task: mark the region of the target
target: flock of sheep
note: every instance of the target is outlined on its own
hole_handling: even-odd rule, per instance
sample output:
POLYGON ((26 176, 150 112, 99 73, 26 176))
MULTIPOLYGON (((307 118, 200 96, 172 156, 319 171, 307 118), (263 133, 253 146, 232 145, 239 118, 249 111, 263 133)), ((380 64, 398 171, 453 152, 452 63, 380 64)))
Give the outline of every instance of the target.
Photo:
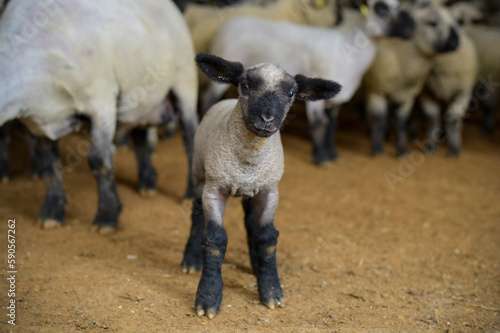
POLYGON ((120 133, 131 136, 139 168, 139 190, 152 193, 156 187, 156 172, 151 162, 152 142, 156 127, 177 117, 181 126, 189 167, 186 197, 193 198, 192 227, 182 263, 184 272, 203 270, 195 302, 198 315, 212 318, 219 310, 222 297, 221 266, 227 242, 222 219, 228 196, 242 196, 251 262, 257 280, 261 302, 271 308, 282 306, 284 302, 276 265, 276 247, 278 232, 274 227, 274 216, 278 202, 278 184, 283 173, 284 162, 279 130, 294 100, 304 101, 313 147, 314 163, 321 165, 336 160, 335 134, 339 109, 356 96, 361 96, 369 123, 373 154, 382 154, 391 106, 394 110, 397 155, 407 155, 408 121, 416 103, 428 119, 426 149, 433 153, 440 136, 446 134, 450 155, 459 156, 462 122, 471 105, 480 102, 484 111, 483 131, 487 133, 493 131, 500 75, 500 29, 490 1, 448 3, 443 0, 369 0, 365 1, 321 0, 277 0, 270 2, 247 2, 221 7, 166 0, 117 0, 95 1, 63 0, 9 0, 0 3, 0 178, 9 178, 7 150, 11 121, 18 119, 28 128, 31 135, 34 169, 43 174, 47 187, 45 200, 37 216, 44 229, 61 225, 65 217, 66 197, 62 183, 58 141, 63 136, 79 129, 82 123, 90 122, 90 148, 87 159, 98 185, 98 208, 92 227, 103 233, 116 229, 122 207, 116 187, 113 162, 115 134, 120 133), (219 102, 230 84, 237 88, 238 98, 219 102))

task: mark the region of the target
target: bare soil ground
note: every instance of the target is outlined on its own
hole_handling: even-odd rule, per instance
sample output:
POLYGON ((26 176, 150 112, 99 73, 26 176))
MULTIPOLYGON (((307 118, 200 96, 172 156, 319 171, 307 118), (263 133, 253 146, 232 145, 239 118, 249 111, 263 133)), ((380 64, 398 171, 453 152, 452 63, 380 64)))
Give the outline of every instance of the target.
MULTIPOLYGON (((223 266, 224 294, 221 312, 215 319, 199 318, 194 314, 194 298, 200 274, 183 275, 180 264, 190 225, 190 203, 181 203, 185 187, 187 167, 180 134, 171 141, 160 141, 154 161, 159 174, 158 194, 152 197, 140 197, 136 189, 137 169, 132 150, 120 151, 115 155, 118 189, 124 206, 120 232, 105 236, 92 233, 89 228, 97 207, 96 185, 84 157, 75 169, 64 174, 68 203, 65 226, 55 230, 42 230, 35 226, 35 217, 44 197, 44 181, 33 181, 28 173, 26 148, 20 143, 12 149, 14 169, 12 182, 0 185, 0 303, 0 332, 172 332, 176 331, 203 332, 265 331, 296 332, 500 332, 500 135, 488 140, 479 136, 475 122, 467 122, 462 156, 458 160, 446 157, 446 147, 443 143, 435 156, 424 156, 413 143, 409 160, 397 160, 392 143, 386 145, 387 156, 375 159, 369 156, 369 140, 364 129, 352 119, 343 120, 338 138, 340 161, 329 168, 317 168, 311 163, 310 144, 300 119, 295 119, 283 135, 286 161, 285 175, 280 185, 281 199, 275 222, 280 233, 278 245, 278 267, 285 294, 286 307, 270 311, 259 303, 255 278, 252 274, 246 244, 242 210, 238 199, 231 199, 226 210, 225 225, 230 241, 223 266), (7 221, 16 218, 17 273, 16 290, 17 314, 15 327, 7 324, 7 221), (399 177, 392 187, 385 177, 399 177)), ((63 163, 70 152, 87 143, 80 135, 71 135, 61 141, 63 163)))

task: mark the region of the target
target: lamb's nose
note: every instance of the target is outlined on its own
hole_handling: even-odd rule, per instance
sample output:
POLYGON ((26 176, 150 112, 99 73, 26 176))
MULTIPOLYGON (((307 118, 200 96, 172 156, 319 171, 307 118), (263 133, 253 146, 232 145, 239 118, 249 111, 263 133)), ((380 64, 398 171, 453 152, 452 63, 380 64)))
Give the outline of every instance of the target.
POLYGON ((260 115, 260 117, 265 121, 263 122, 269 123, 275 119, 275 117, 270 115, 268 116, 267 116, 263 114, 260 115))

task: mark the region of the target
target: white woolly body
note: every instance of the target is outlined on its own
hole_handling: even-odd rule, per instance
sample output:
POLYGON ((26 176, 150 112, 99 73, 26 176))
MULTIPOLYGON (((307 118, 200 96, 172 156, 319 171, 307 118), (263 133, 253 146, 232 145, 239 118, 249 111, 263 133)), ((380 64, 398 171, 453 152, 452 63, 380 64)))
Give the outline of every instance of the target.
POLYGON ((45 6, 37 0, 10 1, 2 17, 0 27, 0 118, 0 125, 13 118, 30 118, 28 124, 34 133, 56 139, 71 131, 71 115, 85 114, 98 123, 104 118, 106 123, 122 122, 133 125, 159 122, 162 109, 162 102, 170 89, 175 89, 182 101, 193 100, 184 107, 194 115, 197 90, 197 76, 194 61, 194 52, 188 29, 179 11, 170 0, 95 0, 49 1, 52 6, 45 6))
POLYGON ((328 102, 335 104, 341 104, 349 101, 356 91, 361 82, 363 75, 368 69, 376 54, 376 43, 364 33, 364 21, 357 13, 357 18, 338 29, 303 26, 286 22, 276 22, 247 17, 237 18, 230 21, 221 28, 214 40, 211 52, 224 58, 240 62, 247 66, 262 62, 274 63, 293 75, 300 73, 310 77, 320 77, 340 82, 342 86, 342 91, 328 102))
POLYGON ((243 196, 252 197, 260 192, 275 188, 283 175, 284 167, 284 156, 279 131, 267 138, 258 137, 247 129, 243 117, 241 108, 237 99, 222 100, 212 107, 210 111, 206 113, 196 133, 193 166, 193 175, 196 194, 201 195, 203 183, 208 191, 215 190, 220 193, 233 196, 243 196))
POLYGON ((314 8, 314 1, 304 0, 279 0, 266 6, 262 6, 250 3, 246 3, 220 8, 212 6, 189 4, 187 7, 184 15, 189 26, 197 52, 208 52, 212 41, 219 28, 227 21, 233 18, 244 16, 258 17, 273 20, 282 20, 301 24, 305 24, 319 26, 333 26, 337 20, 337 10, 335 1, 326 1, 325 6, 321 8, 314 8))

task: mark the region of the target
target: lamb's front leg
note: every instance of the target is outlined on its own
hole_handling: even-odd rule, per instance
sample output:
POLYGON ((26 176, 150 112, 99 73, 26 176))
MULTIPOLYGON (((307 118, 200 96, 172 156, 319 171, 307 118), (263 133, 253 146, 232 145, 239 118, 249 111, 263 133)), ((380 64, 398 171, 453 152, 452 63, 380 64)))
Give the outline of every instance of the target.
POLYGON ((223 216, 227 199, 227 195, 221 193, 216 190, 205 190, 202 199, 205 218, 205 230, 203 236, 202 243, 203 265, 201 278, 198 287, 195 304, 197 314, 202 317, 205 313, 211 319, 219 312, 223 293, 222 294, 223 285, 221 271, 222 264, 226 250, 227 240, 227 236, 223 226, 223 216))
POLYGON ((255 249, 257 269, 256 271, 259 295, 261 303, 272 309, 276 307, 282 307, 284 303, 283 293, 279 279, 276 261, 276 247, 279 234, 274 225, 274 217, 279 199, 279 195, 277 187, 269 191, 265 191, 261 192, 253 198, 254 205, 257 218, 257 226, 254 231, 253 241, 255 249))

